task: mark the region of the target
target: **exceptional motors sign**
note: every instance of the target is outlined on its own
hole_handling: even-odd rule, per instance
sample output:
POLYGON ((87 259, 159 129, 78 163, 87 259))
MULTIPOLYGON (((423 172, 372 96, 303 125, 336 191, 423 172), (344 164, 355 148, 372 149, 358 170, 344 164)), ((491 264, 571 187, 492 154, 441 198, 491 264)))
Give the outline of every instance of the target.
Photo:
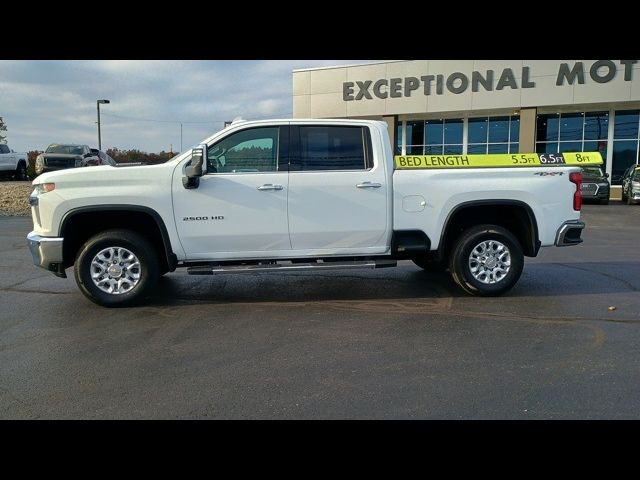
MULTIPOLYGON (((489 92, 507 89, 536 89, 535 73, 530 66, 523 66, 518 77, 512 68, 505 68, 500 71, 491 70, 464 72, 454 72, 448 75, 438 74, 392 78, 383 78, 350 82, 343 82, 343 101, 361 101, 365 100, 410 97, 414 95, 442 95, 448 92, 455 94, 462 94, 470 88, 472 92, 485 91, 489 92)), ((623 80, 629 82, 633 80, 633 69, 638 60, 598 60, 589 65, 584 62, 560 63, 555 80, 555 86, 582 84, 589 82, 604 84, 612 81, 618 75, 623 75, 623 80)))

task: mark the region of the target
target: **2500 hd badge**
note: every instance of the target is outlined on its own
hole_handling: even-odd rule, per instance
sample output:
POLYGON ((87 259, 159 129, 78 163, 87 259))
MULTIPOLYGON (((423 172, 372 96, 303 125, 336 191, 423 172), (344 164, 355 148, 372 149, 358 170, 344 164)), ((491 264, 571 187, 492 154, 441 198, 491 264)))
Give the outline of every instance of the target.
POLYGON ((198 216, 196 217, 185 217, 184 216, 183 221, 198 221, 217 220, 224 220, 224 216, 210 216, 212 217, 206 216, 198 216))

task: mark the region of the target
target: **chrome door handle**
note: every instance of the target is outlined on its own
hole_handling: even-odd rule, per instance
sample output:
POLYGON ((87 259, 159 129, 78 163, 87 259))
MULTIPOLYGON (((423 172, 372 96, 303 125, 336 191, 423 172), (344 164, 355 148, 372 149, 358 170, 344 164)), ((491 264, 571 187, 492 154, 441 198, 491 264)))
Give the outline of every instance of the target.
POLYGON ((263 191, 268 190, 281 190, 283 189, 283 185, 265 184, 264 185, 257 187, 257 190, 263 191))
POLYGON ((356 185, 357 188, 379 188, 383 185, 381 183, 366 181, 356 185))

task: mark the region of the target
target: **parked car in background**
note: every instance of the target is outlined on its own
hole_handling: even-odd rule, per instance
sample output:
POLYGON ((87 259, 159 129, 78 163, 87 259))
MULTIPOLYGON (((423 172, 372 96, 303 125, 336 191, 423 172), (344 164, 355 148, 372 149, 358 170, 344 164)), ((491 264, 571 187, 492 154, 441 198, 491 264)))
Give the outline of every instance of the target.
POLYGON ((35 170, 38 175, 46 172, 83 166, 83 162, 89 161, 92 159, 98 159, 87 145, 67 144, 50 144, 45 151, 36 158, 35 166, 35 170))
POLYGON ((83 162, 82 166, 90 166, 107 165, 116 166, 117 162, 111 157, 105 153, 97 149, 91 149, 91 151, 94 155, 94 157, 88 159, 83 162))
POLYGON ((623 200, 627 200, 626 201, 628 205, 640 203, 640 165, 633 165, 633 167, 630 171, 626 184, 627 185, 623 184, 623 200))
POLYGON ((27 153, 16 153, 5 144, 0 144, 0 174, 4 177, 11 177, 17 180, 28 180, 27 171, 27 153))
POLYGON ((627 196, 628 198, 627 192, 629 188, 629 184, 631 180, 631 177, 634 171, 640 165, 636 164, 631 164, 625 171, 621 178, 622 194, 622 202, 627 201, 627 196))
POLYGON ((593 200, 605 205, 609 203, 610 188, 610 184, 608 180, 609 174, 603 172, 602 168, 595 166, 582 166, 583 181, 581 190, 583 199, 587 201, 593 200))

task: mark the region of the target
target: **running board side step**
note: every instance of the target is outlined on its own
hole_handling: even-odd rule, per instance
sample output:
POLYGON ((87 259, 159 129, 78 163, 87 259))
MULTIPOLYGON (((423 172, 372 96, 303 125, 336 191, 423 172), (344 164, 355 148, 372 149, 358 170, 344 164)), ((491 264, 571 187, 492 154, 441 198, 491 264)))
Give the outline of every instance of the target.
POLYGON ((359 261, 338 261, 324 262, 322 261, 301 263, 288 261, 266 263, 231 265, 220 265, 216 264, 190 267, 187 268, 187 273, 191 275, 207 275, 247 273, 277 271, 331 270, 350 269, 360 269, 367 268, 371 269, 393 267, 397 267, 397 261, 393 260, 365 260, 359 261))

